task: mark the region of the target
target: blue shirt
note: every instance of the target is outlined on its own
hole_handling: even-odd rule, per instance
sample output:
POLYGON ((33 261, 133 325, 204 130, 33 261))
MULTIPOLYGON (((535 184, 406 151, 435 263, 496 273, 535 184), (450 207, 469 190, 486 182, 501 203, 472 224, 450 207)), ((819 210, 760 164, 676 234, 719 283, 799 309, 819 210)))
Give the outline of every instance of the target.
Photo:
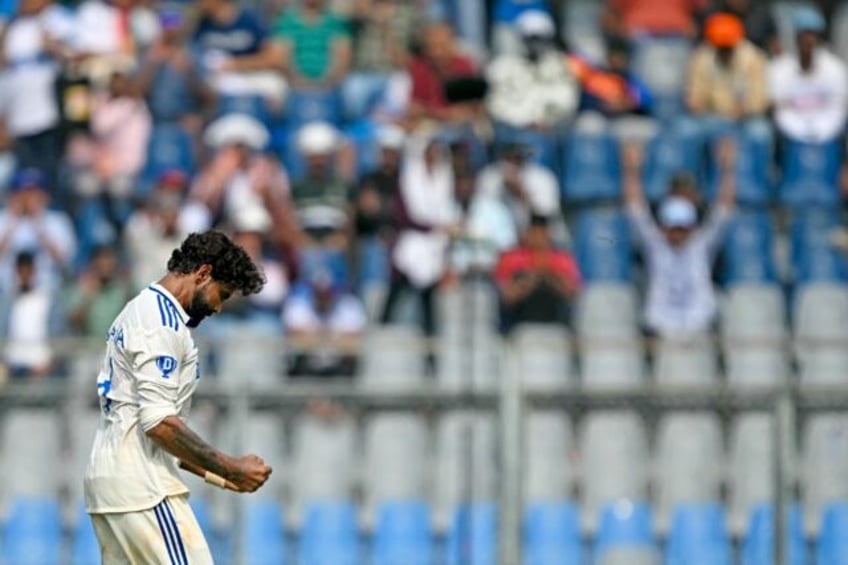
POLYGON ((213 50, 223 52, 231 56, 240 56, 256 54, 260 49, 267 37, 267 31, 259 19, 254 13, 247 10, 241 10, 233 21, 226 24, 222 24, 205 17, 200 20, 194 35, 194 43, 201 52, 213 50))

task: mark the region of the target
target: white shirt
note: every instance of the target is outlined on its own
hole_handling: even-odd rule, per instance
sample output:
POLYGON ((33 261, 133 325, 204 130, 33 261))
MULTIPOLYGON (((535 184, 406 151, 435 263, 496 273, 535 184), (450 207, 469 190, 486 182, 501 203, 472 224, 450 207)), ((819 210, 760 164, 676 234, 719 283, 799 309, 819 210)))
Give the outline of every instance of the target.
POLYGON ((6 362, 12 366, 35 368, 46 366, 50 363, 52 355, 49 343, 49 321, 51 305, 51 296, 49 292, 42 288, 19 295, 13 303, 9 315, 9 333, 5 351, 6 362))
POLYGON ((652 218, 649 210, 644 206, 635 206, 628 209, 628 213, 640 240, 647 265, 649 281, 645 310, 645 322, 648 328, 657 332, 662 336, 683 333, 697 333, 709 330, 716 312, 716 300, 711 275, 712 264, 723 231, 732 213, 726 207, 718 207, 711 214, 705 225, 694 232, 685 244, 678 248, 671 247, 652 218))
POLYGON ((36 253, 36 286, 45 285, 54 289, 61 281, 61 269, 70 262, 76 252, 77 244, 73 225, 68 215, 63 212, 48 210, 43 212, 35 218, 14 217, 7 209, 0 213, 0 240, 8 235, 8 243, 5 251, 0 258, 0 283, 10 285, 14 279, 14 261, 19 252, 28 251, 36 253), (60 259, 59 263, 46 251, 40 241, 39 230, 59 251, 60 259))
POLYGON ((523 229, 529 222, 529 217, 531 213, 549 217, 558 217, 560 213, 560 194, 558 182, 554 174, 544 166, 534 163, 526 163, 519 173, 521 182, 531 210, 522 210, 515 198, 505 188, 501 162, 487 165, 479 174, 476 183, 476 195, 503 200, 512 210, 518 225, 523 229))
POLYGON ((119 31, 120 10, 100 0, 88 0, 80 5, 77 12, 78 21, 75 38, 75 46, 80 52, 102 55, 118 53, 121 49, 121 39, 119 31))
POLYGON ((325 331, 338 334, 349 334, 363 332, 367 323, 367 316, 361 302, 355 297, 351 295, 343 295, 338 298, 328 312, 323 315, 317 312, 311 300, 305 295, 289 297, 283 312, 283 321, 286 331, 303 332, 318 332, 325 331))
POLYGON ((770 87, 775 106, 775 120, 780 131, 788 137, 802 142, 823 143, 835 139, 843 130, 848 109, 848 76, 845 65, 837 56, 822 48, 815 51, 813 67, 809 73, 802 73, 796 53, 784 54, 773 61, 769 70, 770 87))
POLYGON ((189 317, 177 300, 163 287, 153 283, 128 303, 115 320, 109 332, 104 362, 97 379, 97 389, 100 397, 101 417, 84 480, 85 506, 88 513, 134 512, 151 508, 167 497, 189 492, 179 477, 176 458, 157 446, 145 433, 169 416, 186 417, 199 379, 198 352, 187 324, 189 317))

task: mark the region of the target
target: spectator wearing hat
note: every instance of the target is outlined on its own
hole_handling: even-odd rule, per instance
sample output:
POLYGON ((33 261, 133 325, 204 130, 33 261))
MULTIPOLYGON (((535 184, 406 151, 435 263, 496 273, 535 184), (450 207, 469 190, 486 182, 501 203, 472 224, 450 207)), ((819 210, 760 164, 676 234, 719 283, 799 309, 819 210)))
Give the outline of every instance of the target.
POLYGON ((765 53, 745 38, 744 23, 736 16, 729 13, 715 13, 706 19, 704 29, 704 41, 695 51, 691 59, 687 88, 687 106, 692 114, 715 116, 735 121, 764 116, 769 106, 767 82, 767 61, 765 53))
POLYGON ((769 72, 770 88, 774 103, 774 119, 780 134, 791 140, 809 143, 823 144, 835 140, 843 133, 848 109, 848 74, 845 63, 822 44, 822 36, 825 31, 825 21, 819 12, 812 8, 797 8, 792 19, 797 37, 797 53, 786 53, 773 60, 769 72))
POLYGON ((44 174, 36 169, 23 169, 16 174, 12 183, 6 206, 0 213, 0 286, 13 286, 16 256, 23 252, 32 253, 35 263, 36 285, 51 288, 59 288, 64 275, 68 273, 77 248, 75 232, 70 217, 64 212, 48 208, 50 200, 46 187, 44 174))
POLYGON ((715 0, 711 8, 705 11, 702 16, 703 22, 712 15, 718 13, 729 13, 739 18, 743 23, 747 40, 772 57, 780 54, 780 40, 776 22, 771 7, 768 3, 759 2, 755 0, 715 0))
POLYGON ((107 334, 115 318, 121 311, 133 293, 132 284, 121 267, 117 248, 112 246, 101 246, 94 250, 88 263, 73 286, 66 294, 63 301, 65 306, 69 328, 79 335, 101 338, 107 334))
POLYGON ((698 211, 694 203, 683 195, 671 195, 659 204, 658 223, 652 216, 644 197, 641 179, 643 156, 642 148, 637 144, 630 143, 623 149, 624 195, 626 210, 637 235, 646 263, 648 282, 644 321, 647 331, 662 337, 700 334, 711 329, 717 310, 717 306, 712 276, 712 265, 722 239, 723 232, 733 213, 735 198, 735 144, 729 139, 720 141, 718 159, 720 174, 720 187, 717 199, 704 225, 698 226, 698 211))

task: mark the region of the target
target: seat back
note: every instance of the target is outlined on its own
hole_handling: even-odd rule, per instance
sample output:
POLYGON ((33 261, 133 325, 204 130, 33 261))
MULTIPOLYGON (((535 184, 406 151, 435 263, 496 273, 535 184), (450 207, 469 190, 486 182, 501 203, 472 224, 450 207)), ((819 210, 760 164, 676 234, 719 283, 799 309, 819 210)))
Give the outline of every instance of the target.
POLYGON ((669 189, 669 184, 674 175, 681 173, 686 173, 690 175, 697 181, 701 175, 701 160, 703 144, 703 139, 697 126, 685 119, 681 119, 659 130, 647 143, 643 176, 643 183, 646 197, 654 203, 665 197, 669 189))
MULTIPOLYGON (((747 535, 742 545, 742 565, 755 565, 774 562, 774 507, 768 504, 764 504, 756 507, 752 512, 747 535)), ((794 565, 807 565, 809 561, 804 536, 800 508, 792 505, 785 525, 786 539, 785 551, 789 554, 789 564, 794 565)))
POLYGON ((524 564, 529 565, 580 565, 583 561, 583 552, 578 509, 572 502, 537 502, 526 509, 524 521, 524 564))
POLYGON ((339 90, 329 89, 331 90, 291 90, 288 94, 286 105, 286 121, 293 130, 312 121, 325 121, 335 125, 340 125, 343 117, 343 106, 339 90))
POLYGON ((360 552, 358 530, 355 507, 350 503, 342 501, 313 502, 308 508, 304 523, 300 533, 298 556, 300 565, 358 565, 360 552))
POLYGON ((3 562, 8 565, 59 565, 62 555, 62 522, 59 502, 57 498, 49 497, 19 497, 11 501, 9 514, 3 532, 3 543, 2 548, 3 562))
POLYGON ((584 204, 619 198, 621 169, 618 145, 609 131, 591 132, 577 129, 570 136, 564 145, 562 186, 563 196, 566 202, 572 204, 584 204))
POLYGON ((497 561, 497 534, 498 528, 496 507, 494 503, 484 502, 480 502, 469 505, 463 505, 456 513, 452 524, 448 531, 446 547, 447 553, 445 561, 447 565, 494 565, 497 561))
POLYGON ((580 212, 577 217, 575 233, 576 247, 576 256, 582 275, 587 283, 608 282, 628 282, 632 280, 632 248, 630 227, 626 218, 618 208, 596 208, 580 212))
POLYGON ((627 500, 621 500, 605 507, 602 512, 595 540, 594 555, 596 564, 607 562, 609 554, 623 550, 653 550, 655 546, 655 538, 653 528, 653 515, 651 509, 646 503, 627 500))
POLYGON ((731 565, 731 547, 723 508, 718 504, 680 505, 674 512, 667 546, 666 565, 731 565))
POLYGON ((773 283, 777 281, 776 267, 774 258, 773 229, 771 220, 766 211, 739 211, 728 225, 724 238, 722 253, 722 282, 728 286, 739 284, 766 283, 773 283))
POLYGON ((243 546, 245 553, 244 562, 253 565, 284 565, 288 562, 286 542, 282 508, 275 500, 248 500, 244 507, 243 524, 243 546))
POLYGON ((838 139, 825 144, 806 143, 786 139, 782 158, 783 167, 782 182, 780 188, 780 200, 784 205, 796 207, 803 206, 830 206, 837 205, 841 199, 839 188, 839 175, 842 163, 842 147, 838 139))
POLYGON ((428 505, 421 501, 395 501, 385 503, 379 510, 373 541, 373 565, 428 565, 433 563, 433 539, 431 527, 431 513, 428 505))
POLYGON ((848 505, 844 501, 827 506, 823 513, 817 553, 817 564, 825 565, 845 563, 848 558, 848 505))

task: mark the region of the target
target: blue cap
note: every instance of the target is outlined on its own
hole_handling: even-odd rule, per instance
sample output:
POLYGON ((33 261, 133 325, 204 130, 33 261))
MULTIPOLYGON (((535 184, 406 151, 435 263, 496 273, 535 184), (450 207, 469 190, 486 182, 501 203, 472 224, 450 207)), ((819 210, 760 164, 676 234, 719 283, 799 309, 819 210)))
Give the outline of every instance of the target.
POLYGON ((176 29, 181 27, 184 22, 184 18, 183 14, 180 10, 173 8, 163 8, 159 13, 159 20, 163 29, 176 29))
POLYGON ((792 21, 796 33, 809 32, 824 33, 826 26, 824 18, 818 10, 812 7, 807 6, 803 6, 798 8, 794 11, 792 21))
POLYGON ((25 168, 18 171, 13 178, 11 185, 11 191, 16 192, 28 188, 34 187, 41 188, 45 188, 45 176, 41 170, 34 168, 25 168))

